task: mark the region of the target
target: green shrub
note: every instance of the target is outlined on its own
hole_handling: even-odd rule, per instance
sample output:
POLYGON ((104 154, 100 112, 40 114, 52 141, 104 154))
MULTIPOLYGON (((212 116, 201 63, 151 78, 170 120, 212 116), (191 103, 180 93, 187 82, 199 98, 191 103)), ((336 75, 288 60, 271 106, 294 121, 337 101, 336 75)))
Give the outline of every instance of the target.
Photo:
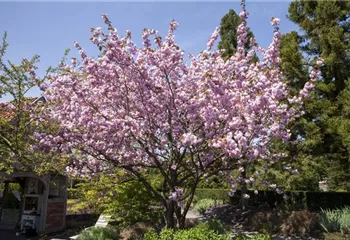
POLYGON ((218 234, 225 234, 229 231, 228 230, 221 222, 217 220, 210 219, 205 223, 201 223, 196 226, 199 228, 208 228, 218 234))
POLYGON ((145 233, 143 237, 144 240, 158 240, 158 235, 155 231, 154 229, 151 229, 145 233))
POLYGON ((213 221, 206 223, 202 223, 193 228, 175 231, 171 229, 164 228, 158 235, 154 230, 150 230, 144 235, 143 239, 146 240, 227 240, 231 239, 230 235, 226 231, 224 227, 218 221, 213 221))
POLYGON ((196 227, 187 230, 183 230, 177 231, 174 235, 174 236, 173 240, 226 240, 231 239, 229 235, 228 234, 222 235, 217 233, 213 230, 209 229, 209 227, 206 228, 202 227, 196 227))
POLYGON ((108 176, 101 176, 96 180, 78 184, 78 190, 84 193, 81 197, 82 202, 85 202, 90 208, 95 209, 96 212, 101 213, 103 212, 112 215, 114 220, 118 221, 121 227, 134 225, 139 222, 158 224, 161 219, 162 212, 158 204, 140 181, 129 179, 122 173, 116 173, 115 178, 108 176))
POLYGON ((195 196, 197 200, 198 201, 202 199, 210 199, 219 200, 223 202, 228 203, 230 202, 230 198, 228 195, 228 191, 229 193, 230 189, 211 189, 201 188, 197 188, 195 192, 195 196))
POLYGON ((78 240, 115 240, 119 239, 119 235, 116 229, 114 229, 110 227, 93 227, 82 231, 82 232, 77 239, 78 240))
POLYGON ((222 201, 210 199, 202 199, 198 201, 197 201, 194 206, 194 209, 196 212, 203 213, 211 207, 216 205, 217 204, 221 204, 222 202, 222 201))
POLYGON ((82 192, 78 190, 80 189, 77 188, 69 188, 67 189, 68 199, 80 199, 82 196, 82 192))
MULTIPOLYGON (((322 209, 333 209, 342 208, 348 206, 350 207, 350 192, 305 192, 301 191, 285 192, 287 199, 284 199, 284 194, 279 194, 275 191, 259 190, 258 194, 254 194, 254 191, 248 189, 248 193, 250 196, 249 205, 259 207, 265 206, 270 207, 278 207, 291 210, 296 210, 307 209, 313 211, 319 211, 322 209)), ((235 205, 239 204, 241 192, 238 189, 234 196, 230 198, 228 195, 229 189, 213 189, 197 188, 195 194, 196 201, 203 199, 213 199, 218 200, 235 205)))
POLYGON ((175 235, 175 231, 172 229, 165 228, 161 231, 160 236, 160 240, 173 240, 175 235))
POLYGON ((319 223, 325 232, 336 232, 349 233, 350 231, 350 207, 346 207, 342 209, 330 210, 322 210, 319 216, 319 223))

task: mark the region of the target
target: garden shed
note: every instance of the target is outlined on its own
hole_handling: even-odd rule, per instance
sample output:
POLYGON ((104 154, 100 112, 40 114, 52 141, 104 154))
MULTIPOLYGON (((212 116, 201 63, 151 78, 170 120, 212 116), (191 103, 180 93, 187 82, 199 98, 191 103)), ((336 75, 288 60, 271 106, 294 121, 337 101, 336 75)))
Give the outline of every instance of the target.
POLYGON ((66 214, 67 196, 67 177, 62 175, 50 174, 43 176, 39 176, 33 172, 15 172, 8 174, 4 172, 0 172, 0 178, 2 187, 0 216, 0 229, 4 229, 8 230, 12 229, 18 232, 34 231, 39 234, 43 234, 63 230, 65 227, 66 214))

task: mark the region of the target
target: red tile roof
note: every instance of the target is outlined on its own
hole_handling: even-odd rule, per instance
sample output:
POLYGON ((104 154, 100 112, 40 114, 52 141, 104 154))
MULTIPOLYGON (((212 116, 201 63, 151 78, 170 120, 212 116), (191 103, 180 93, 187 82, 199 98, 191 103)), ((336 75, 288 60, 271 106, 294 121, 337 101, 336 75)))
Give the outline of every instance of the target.
MULTIPOLYGON (((0 119, 5 120, 10 120, 14 117, 15 113, 15 111, 14 107, 11 102, 0 102, 0 119)), ((26 98, 24 103, 27 105, 32 103, 38 98, 26 98)))

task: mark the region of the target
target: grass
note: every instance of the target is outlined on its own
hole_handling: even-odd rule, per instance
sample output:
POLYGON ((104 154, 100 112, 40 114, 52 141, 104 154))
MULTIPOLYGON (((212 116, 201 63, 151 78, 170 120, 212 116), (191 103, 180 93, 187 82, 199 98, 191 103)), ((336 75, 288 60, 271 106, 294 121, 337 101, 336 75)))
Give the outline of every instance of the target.
POLYGON ((328 233, 335 232, 340 232, 344 234, 349 234, 350 232, 350 207, 345 207, 341 209, 331 210, 322 210, 319 217, 319 222, 324 231, 328 233))

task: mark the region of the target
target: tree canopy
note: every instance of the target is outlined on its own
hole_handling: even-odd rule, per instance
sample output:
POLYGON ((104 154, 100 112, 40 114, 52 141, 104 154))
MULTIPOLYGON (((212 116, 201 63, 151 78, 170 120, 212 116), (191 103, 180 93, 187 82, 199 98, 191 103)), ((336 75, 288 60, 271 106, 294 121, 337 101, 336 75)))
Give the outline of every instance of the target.
POLYGON ((229 180, 233 195, 239 184, 252 183, 256 180, 231 176, 232 170, 245 171, 245 166, 257 161, 274 161, 283 155, 270 152, 269 145, 273 139, 288 141, 290 134, 287 125, 300 115, 303 99, 308 96, 318 76, 318 70, 323 60, 318 60, 310 74, 312 78, 297 95, 289 98, 287 84, 281 81, 279 46, 281 35, 278 27, 279 19, 273 17, 271 24, 275 30, 270 48, 264 50, 255 43, 254 48, 264 56, 262 62, 253 62, 255 51, 245 49, 248 41, 247 14, 243 5, 243 10, 239 15, 243 20, 237 29, 237 46, 235 54, 224 61, 219 51, 212 50, 215 41, 219 35, 218 27, 208 42, 206 49, 197 56, 190 56, 190 64, 185 63, 182 49, 176 44, 174 33, 178 25, 176 21, 171 22, 167 36, 163 40, 156 30, 146 29, 142 32, 143 46, 138 48, 132 40, 131 32, 127 31, 124 37, 118 35, 107 15, 102 15, 108 27, 108 33, 103 32, 102 28, 93 28, 91 41, 102 51, 97 59, 87 56, 83 48, 76 42, 81 58, 80 62, 73 58, 71 65, 65 65, 60 73, 52 76, 44 93, 50 107, 43 108, 42 119, 59 124, 57 131, 49 134, 38 134, 40 148, 71 154, 71 169, 78 174, 103 171, 112 167, 122 169, 138 179, 163 206, 168 227, 184 227, 186 215, 194 196, 194 192, 199 182, 213 175, 224 174, 229 180), (162 189, 155 189, 143 175, 154 168, 162 177, 162 189), (173 222, 176 215, 177 223, 173 222), (286 102, 294 103, 289 106, 286 102))

